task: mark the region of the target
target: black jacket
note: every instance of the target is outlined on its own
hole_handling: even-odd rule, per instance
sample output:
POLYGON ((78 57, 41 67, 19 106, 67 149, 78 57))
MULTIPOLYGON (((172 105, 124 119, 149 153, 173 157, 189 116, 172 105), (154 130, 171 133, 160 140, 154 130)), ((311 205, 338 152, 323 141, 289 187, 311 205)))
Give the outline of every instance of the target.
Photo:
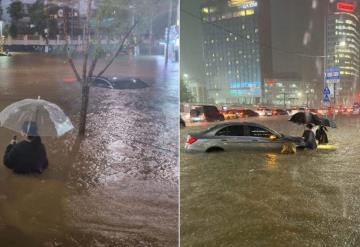
POLYGON ((316 138, 319 142, 319 144, 327 144, 328 142, 328 138, 326 132, 326 127, 321 127, 316 130, 316 138))
POLYGON ((304 139, 305 143, 305 147, 311 149, 316 149, 317 147, 317 145, 315 135, 312 130, 305 130, 303 134, 304 139))
POLYGON ((45 148, 41 141, 40 137, 36 137, 33 141, 29 142, 27 141, 23 141, 15 145, 11 144, 7 146, 4 156, 3 161, 6 167, 13 170, 16 173, 42 173, 42 171, 48 167, 48 161, 45 148))

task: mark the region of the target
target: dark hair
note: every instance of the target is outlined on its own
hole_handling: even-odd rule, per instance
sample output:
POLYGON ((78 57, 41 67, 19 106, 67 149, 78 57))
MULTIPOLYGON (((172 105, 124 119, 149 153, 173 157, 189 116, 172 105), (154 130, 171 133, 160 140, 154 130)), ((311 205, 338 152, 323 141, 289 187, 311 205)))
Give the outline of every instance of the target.
POLYGON ((312 129, 313 127, 314 126, 310 123, 309 122, 306 126, 307 128, 312 129))

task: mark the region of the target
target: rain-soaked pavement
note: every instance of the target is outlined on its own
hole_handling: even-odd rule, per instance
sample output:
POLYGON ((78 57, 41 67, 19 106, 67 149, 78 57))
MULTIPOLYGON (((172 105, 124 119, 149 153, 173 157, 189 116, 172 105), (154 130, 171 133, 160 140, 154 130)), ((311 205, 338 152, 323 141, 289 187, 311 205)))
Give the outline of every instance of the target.
MULTIPOLYGON (((76 141, 76 130, 59 139, 51 138, 42 139, 46 146, 50 163, 49 169, 42 176, 24 176, 14 175, 1 164, 0 169, 0 246, 172 246, 176 246, 178 237, 178 134, 176 130, 178 126, 178 65, 170 63, 168 69, 164 70, 162 57, 144 57, 135 59, 124 59, 115 63, 106 74, 116 76, 120 75, 135 76, 147 82, 151 87, 135 90, 113 90, 98 88, 93 88, 91 92, 86 138, 82 142, 76 141)), ((40 96, 59 105, 77 126, 80 103, 80 88, 67 64, 62 59, 40 55, 19 53, 12 57, 0 57, 0 110, 14 101, 40 96)), ((5 129, 0 129, 0 153, 4 152, 6 146, 14 133, 5 129)))
MULTIPOLYGON (((264 246, 268 247, 309 246, 360 246, 360 165, 360 116, 342 116, 336 120, 339 129, 331 129, 328 134, 330 143, 336 146, 336 150, 299 151, 294 155, 282 155, 278 152, 252 151, 197 154, 186 154, 183 148, 187 133, 196 131, 205 127, 192 127, 181 130, 181 232, 181 246, 264 246)), ((287 121, 287 117, 271 117, 269 118, 257 118, 248 120, 262 123, 285 134, 300 135, 304 128, 287 121)))

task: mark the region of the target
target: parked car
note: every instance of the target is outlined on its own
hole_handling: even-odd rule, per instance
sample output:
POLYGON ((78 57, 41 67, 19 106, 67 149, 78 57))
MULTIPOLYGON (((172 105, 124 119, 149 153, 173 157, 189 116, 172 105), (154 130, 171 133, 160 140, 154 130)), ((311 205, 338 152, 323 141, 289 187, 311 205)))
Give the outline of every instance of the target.
POLYGON ((189 133, 185 146, 185 150, 188 152, 200 152, 223 151, 233 150, 256 149, 280 149, 285 142, 290 142, 298 146, 304 145, 303 137, 297 137, 287 136, 260 124, 244 122, 240 123, 233 122, 231 123, 225 123, 216 125, 202 132, 196 133, 189 133))
POLYGON ((272 115, 288 115, 288 112, 285 110, 278 108, 276 109, 272 109, 272 115))
POLYGON ((272 114, 273 114, 271 109, 264 107, 260 107, 254 112, 256 112, 260 115, 258 116, 272 116, 272 114))
POLYGON ((137 78, 117 77, 109 77, 102 76, 98 77, 92 77, 91 79, 93 80, 91 85, 94 87, 98 87, 112 89, 140 89, 148 87, 147 83, 137 78))
POLYGON ((205 121, 211 122, 212 121, 224 121, 224 117, 219 111, 216 106, 210 105, 199 105, 195 106, 192 106, 192 108, 190 111, 190 121, 194 122, 205 121))
POLYGON ((260 115, 256 112, 250 109, 242 109, 240 110, 236 110, 236 111, 239 116, 239 118, 257 117, 260 115))
POLYGON ((226 110, 228 111, 223 111, 221 112, 224 117, 225 120, 237 119, 239 117, 236 112, 231 110, 226 110))

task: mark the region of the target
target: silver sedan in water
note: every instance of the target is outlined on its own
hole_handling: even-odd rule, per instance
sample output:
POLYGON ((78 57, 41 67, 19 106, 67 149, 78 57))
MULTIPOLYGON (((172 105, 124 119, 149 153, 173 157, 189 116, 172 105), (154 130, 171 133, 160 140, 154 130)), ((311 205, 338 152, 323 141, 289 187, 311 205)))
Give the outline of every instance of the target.
POLYGON ((216 125, 202 132, 196 133, 189 133, 185 146, 185 150, 188 152, 199 152, 222 151, 234 150, 257 149, 281 149, 281 146, 285 143, 293 143, 297 146, 304 146, 304 141, 302 137, 295 137, 283 135, 267 127, 256 123, 240 122, 232 122, 230 123, 225 123, 216 125))

